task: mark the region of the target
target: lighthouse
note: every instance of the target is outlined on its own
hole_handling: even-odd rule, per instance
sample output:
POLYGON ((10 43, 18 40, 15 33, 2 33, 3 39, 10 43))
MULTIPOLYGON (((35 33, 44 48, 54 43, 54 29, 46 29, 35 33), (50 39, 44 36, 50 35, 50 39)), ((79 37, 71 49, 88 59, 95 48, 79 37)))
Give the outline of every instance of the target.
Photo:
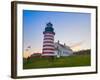
POLYGON ((45 56, 55 56, 54 50, 55 52, 54 42, 54 38, 55 32, 54 31, 53 24, 50 22, 49 21, 46 25, 45 29, 43 33, 44 36, 43 43, 42 55, 45 56))

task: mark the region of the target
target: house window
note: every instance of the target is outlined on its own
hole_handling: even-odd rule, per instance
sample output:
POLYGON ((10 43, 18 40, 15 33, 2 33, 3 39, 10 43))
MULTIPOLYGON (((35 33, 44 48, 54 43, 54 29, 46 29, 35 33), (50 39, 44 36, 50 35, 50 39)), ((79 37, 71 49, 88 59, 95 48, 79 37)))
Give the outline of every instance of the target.
POLYGON ((63 51, 63 54, 67 54, 67 52, 63 51))

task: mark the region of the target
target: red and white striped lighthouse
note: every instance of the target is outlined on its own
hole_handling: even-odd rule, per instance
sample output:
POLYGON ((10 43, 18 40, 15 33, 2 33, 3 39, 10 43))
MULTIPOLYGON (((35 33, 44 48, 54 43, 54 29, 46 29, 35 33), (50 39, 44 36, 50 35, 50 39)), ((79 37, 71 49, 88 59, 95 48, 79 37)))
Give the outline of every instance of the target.
POLYGON ((54 51, 55 51, 54 48, 55 50, 54 45, 54 37, 55 33, 53 27, 52 28, 53 24, 50 22, 46 24, 45 31, 42 33, 44 34, 43 45, 42 55, 45 56, 55 56, 54 51))

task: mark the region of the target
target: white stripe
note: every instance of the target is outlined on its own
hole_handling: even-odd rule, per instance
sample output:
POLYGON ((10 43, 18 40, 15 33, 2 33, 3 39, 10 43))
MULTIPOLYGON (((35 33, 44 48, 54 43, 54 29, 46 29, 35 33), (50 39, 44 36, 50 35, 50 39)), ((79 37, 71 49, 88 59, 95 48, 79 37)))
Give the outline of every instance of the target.
POLYGON ((52 43, 43 43, 43 45, 55 45, 52 43))
POLYGON ((44 36, 44 38, 49 38, 54 39, 54 35, 53 37, 49 36, 44 36))
POLYGON ((46 35, 53 35, 55 34, 45 33, 47 34, 43 34, 46 35))
POLYGON ((44 35, 45 37, 49 36, 47 37, 54 37, 54 35, 44 35))
POLYGON ((54 52, 54 50, 43 50, 43 52, 54 52))
POLYGON ((55 36, 51 34, 52 35, 46 34, 43 36, 55 36))
POLYGON ((55 40, 46 39, 42 41, 45 41, 43 42, 48 41, 53 42, 55 40))

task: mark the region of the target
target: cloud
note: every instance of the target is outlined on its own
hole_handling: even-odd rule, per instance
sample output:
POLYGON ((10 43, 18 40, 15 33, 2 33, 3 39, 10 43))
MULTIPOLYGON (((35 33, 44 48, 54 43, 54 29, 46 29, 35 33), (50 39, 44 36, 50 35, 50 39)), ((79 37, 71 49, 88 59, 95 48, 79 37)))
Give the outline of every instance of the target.
POLYGON ((76 43, 70 47, 72 47, 72 48, 80 46, 84 43, 82 40, 81 42, 76 43))
POLYGON ((70 46, 74 52, 75 51, 81 50, 82 46, 84 42, 82 41, 77 43, 76 43, 71 46, 70 46))

